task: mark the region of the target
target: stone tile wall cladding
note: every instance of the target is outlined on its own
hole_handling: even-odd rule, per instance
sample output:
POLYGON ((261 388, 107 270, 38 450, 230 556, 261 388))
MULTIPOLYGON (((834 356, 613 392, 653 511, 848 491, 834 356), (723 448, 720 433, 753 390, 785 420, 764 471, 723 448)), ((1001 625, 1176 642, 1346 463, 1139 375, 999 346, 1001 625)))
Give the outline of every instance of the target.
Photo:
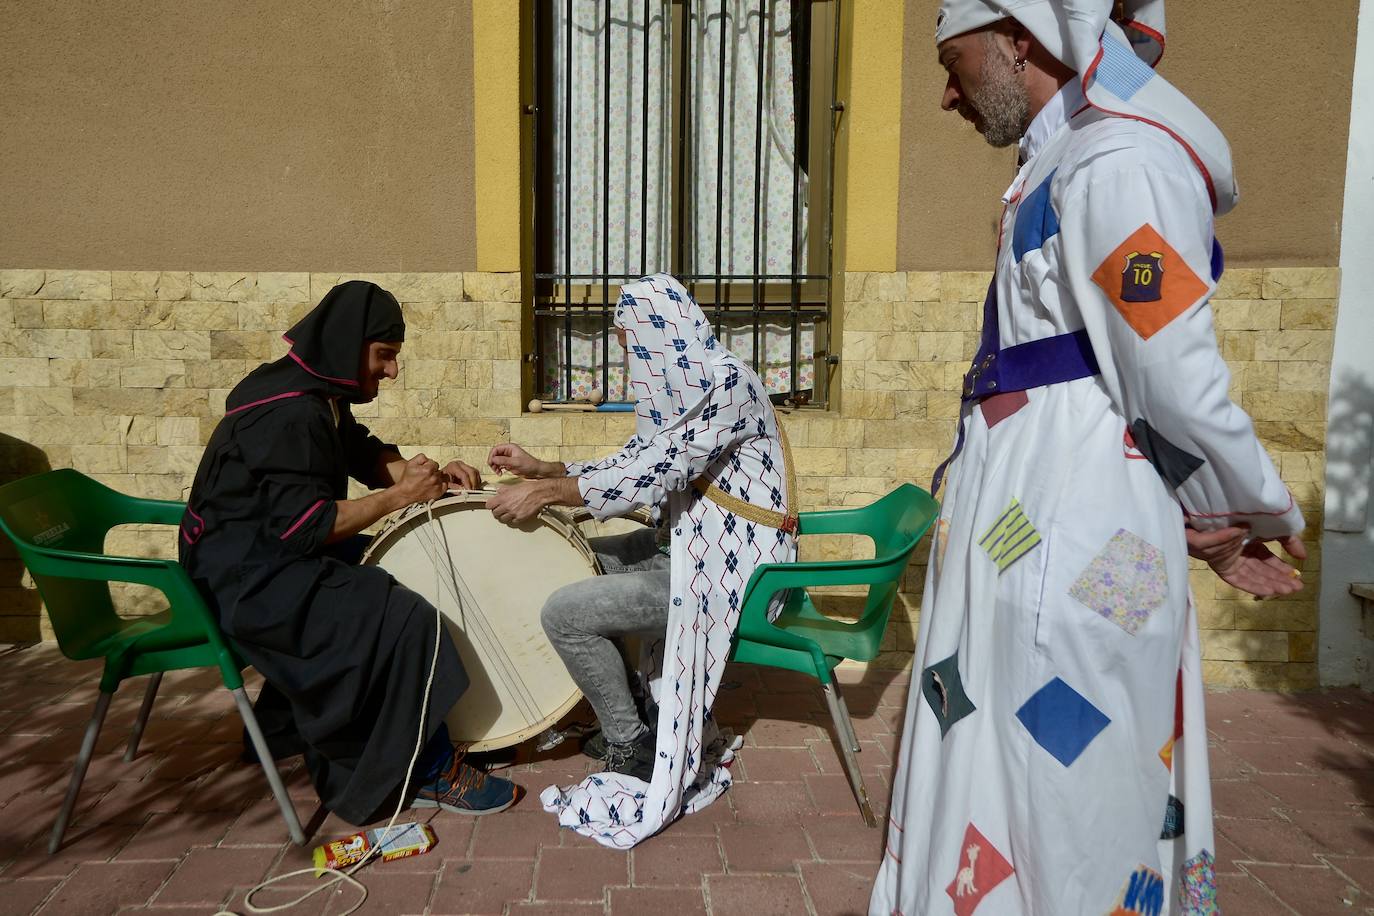
MULTIPOLYGON (((75 467, 126 493, 183 499, 230 388, 255 365, 285 352, 279 335, 345 274, 131 272, 0 269, 0 480, 54 467, 75 467)), ((961 378, 975 345, 988 274, 978 272, 848 273, 843 279, 841 365, 834 375, 835 409, 793 411, 783 418, 795 451, 802 510, 865 505, 903 481, 925 486, 953 440, 961 378)), ((409 331, 399 380, 358 411, 377 434, 413 452, 481 464, 491 444, 512 439, 544 457, 585 458, 620 446, 633 429, 626 415, 531 415, 522 413, 520 280, 517 274, 404 274, 363 275, 391 289, 404 304, 409 331)), ((1326 406, 1338 273, 1334 267, 1228 270, 1213 304, 1219 340, 1233 373, 1233 396, 1250 415, 1315 531, 1320 531, 1326 406)), ((1292 600, 1253 601, 1197 568, 1192 574, 1202 628, 1207 679, 1217 685, 1300 688, 1315 685, 1316 582, 1292 600)), ((0 548, 0 641, 52 638, 36 594, 7 543, 0 548)), ((879 664, 897 668, 911 663, 926 557, 923 547, 907 574, 879 664)), ((173 556, 172 531, 118 529, 106 545, 111 552, 173 556)), ((865 548, 854 539, 804 539, 804 557, 845 558, 865 548)), ((152 595, 122 590, 120 606, 139 614, 159 607, 152 595)), ((824 598, 837 614, 855 613, 857 598, 840 592, 824 598)), ((1308 571, 1321 563, 1314 537, 1308 571)))

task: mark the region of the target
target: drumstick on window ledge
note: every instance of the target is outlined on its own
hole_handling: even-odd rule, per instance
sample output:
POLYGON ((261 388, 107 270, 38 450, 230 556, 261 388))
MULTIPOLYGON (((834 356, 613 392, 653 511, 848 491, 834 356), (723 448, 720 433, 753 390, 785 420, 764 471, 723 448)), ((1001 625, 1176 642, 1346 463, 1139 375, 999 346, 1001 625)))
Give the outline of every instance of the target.
POLYGON ((634 402, 613 402, 598 404, 542 401, 534 398, 527 406, 530 412, 535 413, 546 411, 615 412, 633 412, 635 407, 634 402))
POLYGON ((531 400, 527 406, 530 412, 537 413, 544 411, 590 411, 613 412, 633 412, 634 406, 632 402, 623 402, 603 403, 604 395, 600 389, 593 389, 586 401, 555 402, 536 399, 531 400))

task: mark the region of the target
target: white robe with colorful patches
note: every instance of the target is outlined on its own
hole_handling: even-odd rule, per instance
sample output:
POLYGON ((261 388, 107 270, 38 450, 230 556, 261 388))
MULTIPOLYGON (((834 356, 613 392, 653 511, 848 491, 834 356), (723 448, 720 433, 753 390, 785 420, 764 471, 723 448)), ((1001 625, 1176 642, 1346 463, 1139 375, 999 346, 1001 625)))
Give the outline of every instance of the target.
POLYGON ((1213 290, 1213 216, 1206 185, 1185 147, 1154 126, 1087 110, 1072 82, 1031 126, 1029 156, 1008 193, 994 280, 1001 348, 1086 329, 1101 375, 965 403, 962 450, 950 465, 930 564, 882 866, 870 902, 870 914, 989 916, 1215 913, 1214 851, 1197 621, 1190 597, 1184 520, 1202 529, 1246 522, 1264 539, 1299 532, 1304 522, 1242 410, 1228 400, 1229 373, 1219 353, 1208 300, 1213 290))
POLYGON ((545 809, 558 815, 560 823, 613 848, 630 848, 682 815, 711 804, 730 784, 728 747, 722 747, 709 714, 717 694, 749 579, 758 564, 795 560, 796 536, 737 517, 699 494, 691 484, 702 476, 733 497, 769 511, 792 515, 777 419, 762 382, 744 362, 721 346, 704 314, 677 280, 661 273, 623 286, 614 323, 626 331, 631 383, 636 399, 636 434, 620 452, 596 462, 569 465, 588 507, 597 518, 620 516, 640 507, 666 507, 671 532, 670 603, 666 635, 648 647, 652 661, 644 673, 658 707, 656 768, 649 784, 627 775, 599 773, 572 787, 549 787, 540 796, 545 809))

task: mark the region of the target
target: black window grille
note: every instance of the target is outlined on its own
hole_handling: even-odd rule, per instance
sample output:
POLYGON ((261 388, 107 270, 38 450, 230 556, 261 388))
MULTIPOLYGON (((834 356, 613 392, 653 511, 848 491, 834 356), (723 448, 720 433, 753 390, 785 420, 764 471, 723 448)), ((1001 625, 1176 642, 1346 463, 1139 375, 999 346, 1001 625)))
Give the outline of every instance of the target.
POLYGON ((575 399, 599 389, 609 401, 626 400, 625 355, 610 330, 618 288, 622 282, 665 270, 681 279, 714 323, 717 338, 756 368, 775 400, 824 404, 829 355, 835 140, 843 105, 838 103, 840 0, 526 0, 527 78, 533 101, 527 108, 527 257, 532 263, 534 389, 542 398, 575 399))

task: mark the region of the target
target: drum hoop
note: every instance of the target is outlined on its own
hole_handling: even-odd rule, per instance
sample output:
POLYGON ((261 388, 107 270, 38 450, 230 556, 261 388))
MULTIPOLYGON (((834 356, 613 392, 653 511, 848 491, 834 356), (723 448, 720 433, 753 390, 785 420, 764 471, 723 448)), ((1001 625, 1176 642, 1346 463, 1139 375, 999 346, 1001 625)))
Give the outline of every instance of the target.
MULTIPOLYGON (((647 526, 652 526, 652 511, 646 507, 637 507, 637 508, 619 517, 639 522, 647 526)), ((584 507, 568 510, 567 516, 574 526, 584 522, 597 520, 594 514, 588 509, 584 507)))
MULTIPOLYGON (((420 517, 435 515, 454 506, 475 508, 483 507, 492 490, 485 490, 451 494, 428 503, 415 503, 389 515, 375 534, 362 554, 360 565, 369 565, 373 555, 381 546, 387 543, 410 522, 420 517)), ((577 529, 571 518, 555 510, 545 509, 540 512, 536 518, 539 523, 554 530, 577 549, 590 563, 596 576, 604 574, 597 556, 591 548, 587 538, 577 529)))

